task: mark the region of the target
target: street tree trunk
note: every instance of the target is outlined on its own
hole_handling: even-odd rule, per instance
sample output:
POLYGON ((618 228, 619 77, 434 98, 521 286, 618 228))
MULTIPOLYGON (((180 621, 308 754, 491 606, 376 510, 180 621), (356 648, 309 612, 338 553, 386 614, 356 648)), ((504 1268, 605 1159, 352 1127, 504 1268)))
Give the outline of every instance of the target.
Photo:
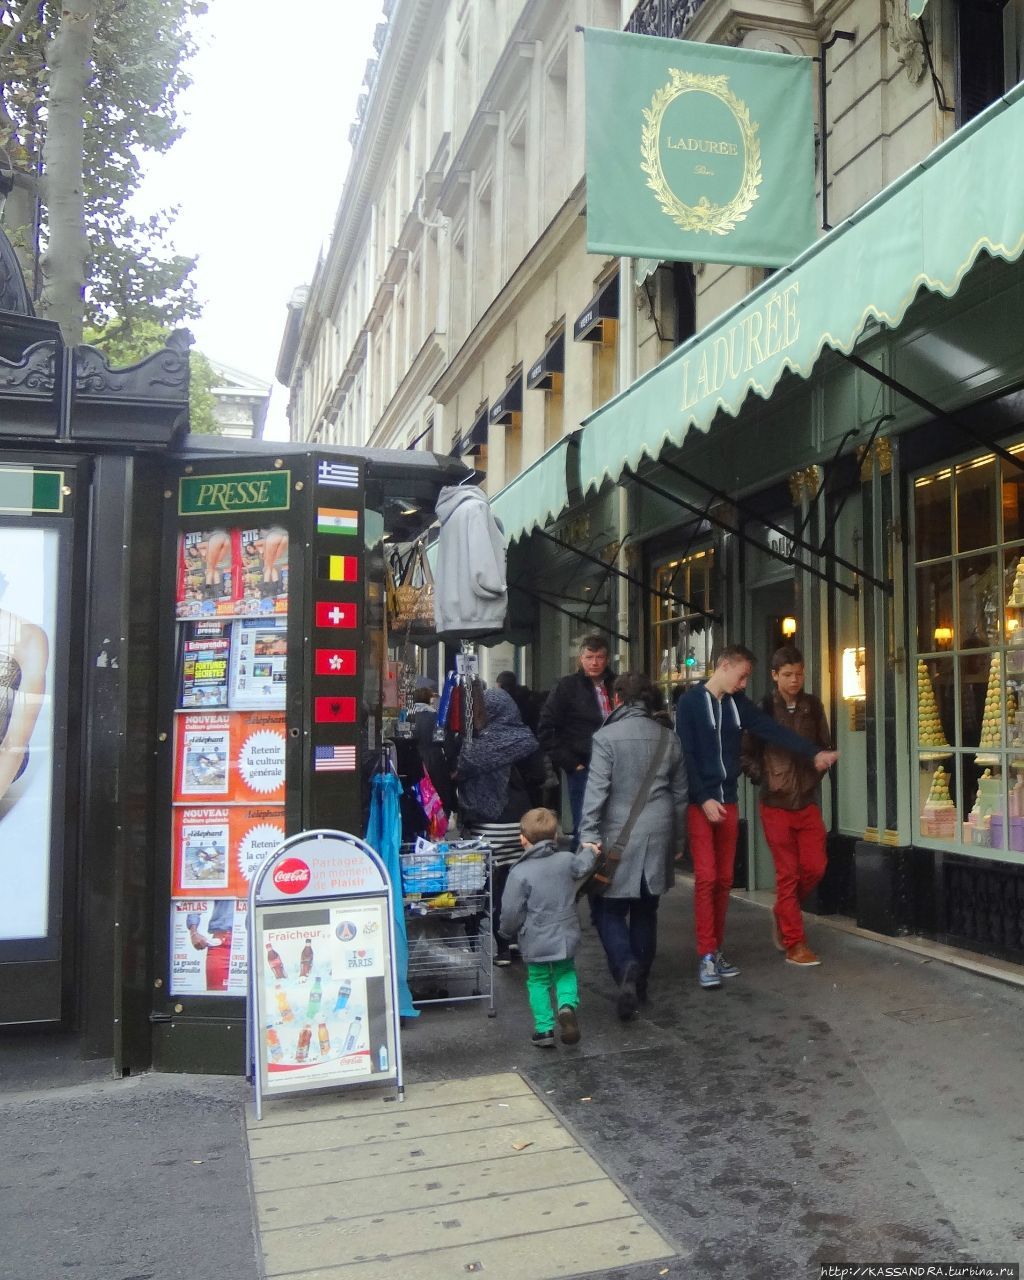
POLYGON ((84 215, 83 172, 86 94, 91 77, 91 57, 96 18, 96 0, 64 0, 59 26, 49 47, 48 66, 50 85, 48 118, 43 153, 43 198, 48 212, 48 244, 42 261, 43 285, 40 307, 42 315, 59 323, 66 342, 72 346, 82 341, 86 263, 88 252, 84 215))

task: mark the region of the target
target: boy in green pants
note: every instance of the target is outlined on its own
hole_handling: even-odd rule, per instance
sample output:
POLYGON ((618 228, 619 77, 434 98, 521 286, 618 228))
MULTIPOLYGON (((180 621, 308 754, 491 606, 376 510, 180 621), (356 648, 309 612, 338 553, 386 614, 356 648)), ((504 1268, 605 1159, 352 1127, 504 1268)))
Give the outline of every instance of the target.
POLYGON ((577 883, 592 868, 595 854, 590 846, 575 853, 557 848, 558 822, 554 811, 535 807, 522 817, 520 839, 525 852, 511 869, 503 892, 499 933, 510 940, 517 937, 521 956, 527 967, 527 991, 535 1028, 531 1043, 539 1047, 554 1047, 555 1014, 552 1003, 552 991, 562 1043, 575 1045, 581 1037, 576 1013, 579 998, 574 956, 581 937, 575 902, 577 883))

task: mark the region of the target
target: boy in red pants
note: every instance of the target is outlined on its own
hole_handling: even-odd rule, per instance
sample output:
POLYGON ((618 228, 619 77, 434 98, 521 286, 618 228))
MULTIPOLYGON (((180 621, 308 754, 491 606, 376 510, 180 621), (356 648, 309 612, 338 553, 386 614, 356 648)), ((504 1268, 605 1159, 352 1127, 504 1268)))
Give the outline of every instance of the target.
MULTIPOLYGON (((826 834, 819 804, 819 773, 809 761, 778 745, 745 735, 741 759, 744 772, 761 787, 760 808, 762 823, 776 870, 776 901, 773 911, 775 945, 785 952, 786 962, 802 968, 821 964, 805 939, 801 904, 821 880, 826 868, 826 834)), ((824 750, 831 750, 829 727, 821 701, 804 690, 804 666, 801 651, 793 645, 784 645, 772 656, 771 671, 776 690, 764 700, 762 709, 780 723, 824 750)))

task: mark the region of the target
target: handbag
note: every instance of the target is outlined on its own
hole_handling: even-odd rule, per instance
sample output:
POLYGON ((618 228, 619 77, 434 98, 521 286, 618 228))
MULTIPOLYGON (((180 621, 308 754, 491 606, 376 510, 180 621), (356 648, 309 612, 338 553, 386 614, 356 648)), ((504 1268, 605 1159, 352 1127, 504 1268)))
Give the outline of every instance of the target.
POLYGON ((393 628, 434 630, 434 578, 422 546, 418 542, 411 551, 400 581, 393 575, 396 582, 391 593, 392 623, 393 628))
POLYGON ((610 887, 623 853, 629 842, 635 825, 647 803, 658 772, 668 751, 672 731, 666 729, 662 733, 648 769, 644 776, 626 820, 612 846, 598 852, 593 869, 578 883, 576 895, 577 899, 585 893, 591 896, 602 896, 610 887))

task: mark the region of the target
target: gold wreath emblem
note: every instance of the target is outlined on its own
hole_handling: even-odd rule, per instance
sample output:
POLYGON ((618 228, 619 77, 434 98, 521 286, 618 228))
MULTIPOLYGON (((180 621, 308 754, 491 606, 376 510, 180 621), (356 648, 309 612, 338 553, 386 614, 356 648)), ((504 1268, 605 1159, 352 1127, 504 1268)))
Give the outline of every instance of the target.
POLYGON ((727 75, 712 76, 670 68, 670 82, 653 95, 649 108, 643 109, 642 154, 641 170, 648 176, 647 186, 652 189, 664 212, 684 230, 727 235, 744 219, 758 197, 762 176, 758 125, 752 123, 747 106, 729 89, 727 75), (695 205, 688 205, 677 197, 666 180, 661 163, 659 141, 663 117, 669 105, 678 97, 687 92, 702 92, 717 98, 728 108, 740 130, 744 148, 744 170, 737 192, 727 204, 714 204, 703 195, 695 205))

